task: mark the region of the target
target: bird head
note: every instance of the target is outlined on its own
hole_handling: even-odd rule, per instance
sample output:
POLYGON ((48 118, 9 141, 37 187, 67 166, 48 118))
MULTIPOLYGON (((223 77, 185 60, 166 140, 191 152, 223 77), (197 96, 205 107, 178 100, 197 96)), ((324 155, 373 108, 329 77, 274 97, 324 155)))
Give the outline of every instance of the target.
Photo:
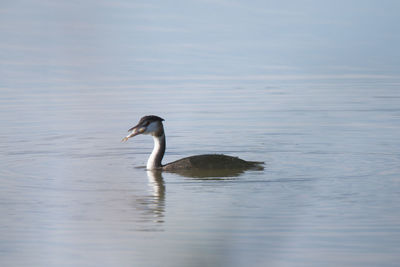
POLYGON ((149 115, 141 118, 137 125, 136 125, 127 131, 131 133, 130 134, 122 139, 122 141, 126 141, 130 138, 140 134, 151 135, 156 136, 160 136, 164 133, 162 121, 164 121, 164 119, 154 115, 149 115))

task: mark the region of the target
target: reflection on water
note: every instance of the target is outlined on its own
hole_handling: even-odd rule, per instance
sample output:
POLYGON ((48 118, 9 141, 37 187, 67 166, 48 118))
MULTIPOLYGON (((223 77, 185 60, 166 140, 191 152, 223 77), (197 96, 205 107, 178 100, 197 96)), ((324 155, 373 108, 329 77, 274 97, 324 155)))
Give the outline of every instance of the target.
POLYGON ((164 222, 165 197, 165 186, 161 171, 153 170, 148 170, 147 173, 150 188, 152 189, 150 191, 153 196, 153 205, 151 208, 153 212, 154 216, 154 221, 160 223, 164 222))
POLYGON ((131 215, 135 217, 135 221, 137 221, 137 230, 145 232, 155 232, 164 231, 163 223, 165 222, 165 197, 166 187, 161 171, 146 171, 142 168, 140 168, 140 172, 136 173, 137 177, 141 179, 138 182, 143 184, 138 184, 142 191, 138 193, 134 200, 135 213, 131 215), (147 175, 147 184, 144 182, 147 175))
POLYGON ((173 171, 169 171, 169 172, 178 174, 184 177, 189 177, 203 179, 212 179, 216 180, 223 179, 221 180, 231 177, 237 177, 244 173, 247 170, 239 169, 218 169, 214 170, 206 169, 177 169, 173 171))

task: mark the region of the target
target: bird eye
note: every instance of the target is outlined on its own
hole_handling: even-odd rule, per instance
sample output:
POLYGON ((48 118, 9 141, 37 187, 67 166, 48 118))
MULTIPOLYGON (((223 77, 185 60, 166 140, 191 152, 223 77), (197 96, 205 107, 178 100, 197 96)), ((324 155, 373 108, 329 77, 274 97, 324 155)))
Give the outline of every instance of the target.
POLYGON ((148 126, 149 125, 149 121, 145 121, 147 122, 144 122, 143 126, 148 126))

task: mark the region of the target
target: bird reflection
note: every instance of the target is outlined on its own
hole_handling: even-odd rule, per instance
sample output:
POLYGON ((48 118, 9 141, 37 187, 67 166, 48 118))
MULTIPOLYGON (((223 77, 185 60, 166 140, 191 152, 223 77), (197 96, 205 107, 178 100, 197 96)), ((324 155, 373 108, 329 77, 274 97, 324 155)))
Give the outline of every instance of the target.
MULTIPOLYGON (((158 231, 163 230, 159 228, 161 223, 164 223, 165 211, 165 200, 166 188, 162 174, 162 170, 147 170, 146 173, 148 178, 148 182, 150 194, 144 199, 137 202, 141 204, 139 207, 143 211, 142 222, 146 223, 141 231, 158 231)), ((187 170, 182 170, 170 172, 187 178, 192 178, 200 180, 229 180, 241 176, 246 170, 234 170, 230 169, 220 170, 209 170, 189 169, 187 170)))
POLYGON ((165 186, 161 171, 155 170, 148 170, 147 173, 151 193, 154 201, 154 202, 151 203, 154 205, 151 209, 153 213, 154 219, 155 222, 159 222, 160 223, 164 222, 163 217, 164 217, 165 205, 165 186))
POLYGON ((240 176, 241 175, 246 171, 242 169, 222 169, 218 170, 198 169, 179 169, 172 171, 168 171, 168 172, 177 174, 184 177, 190 178, 194 178, 202 180, 224 180, 240 176))

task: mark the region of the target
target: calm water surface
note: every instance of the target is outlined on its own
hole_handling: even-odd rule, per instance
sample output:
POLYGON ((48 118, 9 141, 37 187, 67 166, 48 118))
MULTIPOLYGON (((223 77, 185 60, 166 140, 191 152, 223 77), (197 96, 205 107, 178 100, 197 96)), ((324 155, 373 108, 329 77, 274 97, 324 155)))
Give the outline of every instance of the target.
MULTIPOLYGON (((231 39, 245 40, 252 37, 239 30, 233 34, 220 28, 210 32, 190 13, 154 8, 155 3, 132 6, 122 1, 112 8, 103 2, 78 8, 73 4, 56 4, 38 0, 39 5, 9 5, 1 9, 2 55, 0 112, 0 265, 7 266, 397 266, 400 258, 400 79, 392 73, 366 72, 321 73, 308 69, 311 73, 301 72, 301 67, 263 66, 262 61, 276 62, 279 58, 264 58, 268 53, 290 56, 285 49, 266 47, 264 52, 237 45, 231 39), (147 136, 138 136, 125 143, 119 141, 143 115, 153 114, 164 117, 167 141, 166 163, 186 156, 205 153, 222 153, 266 163, 264 171, 248 171, 238 176, 209 179, 199 179, 166 173, 159 175, 143 169, 154 142, 147 136), (175 28, 183 22, 190 22, 189 27, 212 40, 198 40, 186 29, 175 28), (156 18, 171 22, 168 29, 161 28, 156 18), (215 33, 227 33, 220 41, 215 33), (137 20, 147 18, 144 28, 137 20), (96 15, 87 16, 85 7, 96 15)), ((240 7, 231 6, 226 11, 233 24, 240 7)), ((263 16, 253 10, 253 18, 263 22, 263 16)), ((251 40, 259 50, 264 40, 251 40)))
POLYGON ((399 257, 399 201, 400 142, 398 137, 400 112, 398 90, 390 86, 381 87, 379 93, 371 86, 355 85, 351 88, 304 85, 272 88, 219 89, 217 93, 211 90, 202 97, 197 91, 181 95, 179 90, 151 91, 138 95, 128 90, 96 90, 96 94, 60 92, 47 92, 31 94, 14 94, 2 100, 1 171, 1 260, 6 265, 85 265, 156 266, 162 262, 167 266, 232 266, 299 265, 318 264, 395 265, 399 257), (149 97, 160 104, 153 107, 155 113, 166 118, 165 124, 168 146, 165 161, 171 161, 188 155, 204 153, 223 153, 266 162, 265 171, 249 171, 239 176, 220 179, 196 179, 165 173, 160 177, 136 167, 144 166, 152 147, 152 139, 146 136, 139 136, 126 143, 119 143, 128 128, 149 108, 149 97), (166 110, 162 102, 169 103, 166 110))

